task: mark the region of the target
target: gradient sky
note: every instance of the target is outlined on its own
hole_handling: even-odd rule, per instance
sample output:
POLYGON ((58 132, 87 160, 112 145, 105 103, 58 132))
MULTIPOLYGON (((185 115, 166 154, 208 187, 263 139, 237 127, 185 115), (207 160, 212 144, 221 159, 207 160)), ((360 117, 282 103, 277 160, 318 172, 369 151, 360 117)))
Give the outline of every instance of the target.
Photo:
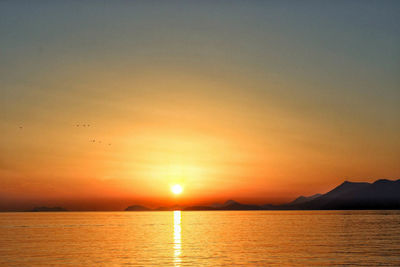
POLYGON ((74 209, 122 209, 128 204, 142 204, 150 206, 177 204, 203 204, 224 201, 229 198, 248 203, 280 203, 299 196, 325 192, 344 181, 373 181, 380 178, 399 179, 400 173, 400 1, 0 1, 0 209, 25 208, 35 205, 62 205, 74 209), (171 195, 170 185, 181 183, 186 191, 178 198, 171 195))

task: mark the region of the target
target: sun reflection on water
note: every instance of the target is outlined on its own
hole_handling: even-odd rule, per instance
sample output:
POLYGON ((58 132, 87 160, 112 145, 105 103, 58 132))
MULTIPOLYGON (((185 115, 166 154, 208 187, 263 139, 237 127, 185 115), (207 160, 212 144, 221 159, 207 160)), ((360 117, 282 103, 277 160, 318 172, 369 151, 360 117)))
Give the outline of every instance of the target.
POLYGON ((181 251, 182 253, 181 247, 182 249, 181 240, 181 211, 177 210, 178 211, 174 211, 174 260, 175 266, 180 266, 181 260, 181 251))

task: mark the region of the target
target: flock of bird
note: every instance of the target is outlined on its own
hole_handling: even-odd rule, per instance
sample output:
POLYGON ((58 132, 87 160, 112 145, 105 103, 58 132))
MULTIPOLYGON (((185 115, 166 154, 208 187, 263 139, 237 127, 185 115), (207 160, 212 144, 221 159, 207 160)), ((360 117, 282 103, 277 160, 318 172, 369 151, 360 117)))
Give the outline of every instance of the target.
MULTIPOLYGON (((76 127, 90 127, 90 124, 76 124, 76 127)), ((101 144, 102 142, 101 140, 91 139, 90 142, 94 143, 98 142, 97 143, 101 144)), ((23 126, 19 126, 19 129, 22 130, 23 128, 23 126)), ((109 143, 108 142, 108 146, 110 146, 113 144, 109 143)))
MULTIPOLYGON (((76 127, 81 127, 79 126, 84 127, 90 127, 90 124, 76 124, 76 127)), ((97 140, 95 139, 91 139, 90 142, 94 143, 98 142, 96 143, 102 143, 102 141, 100 140, 95 141, 97 140)), ((111 143, 108 143, 108 146, 111 146, 111 143)))
MULTIPOLYGON (((90 141, 90 142, 95 143, 96 143, 96 141, 97 140, 93 139, 91 140, 90 141)), ((102 143, 102 141, 98 140, 97 142, 100 143, 102 143)), ((109 146, 111 146, 111 143, 108 143, 109 146)))

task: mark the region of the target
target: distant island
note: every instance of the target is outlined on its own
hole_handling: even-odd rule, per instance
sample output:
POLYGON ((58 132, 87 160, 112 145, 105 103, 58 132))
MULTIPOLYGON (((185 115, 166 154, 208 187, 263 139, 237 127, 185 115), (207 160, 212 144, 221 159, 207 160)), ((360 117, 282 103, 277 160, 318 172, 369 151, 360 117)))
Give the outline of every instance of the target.
POLYGON ((47 207, 43 206, 45 207, 35 207, 32 209, 27 211, 32 212, 59 212, 68 211, 68 210, 62 207, 47 207))
POLYGON ((133 205, 128 207, 124 210, 127 211, 151 211, 152 209, 139 205, 133 205))
POLYGON ((381 179, 372 183, 362 182, 352 182, 346 181, 341 184, 332 190, 324 194, 316 194, 308 197, 300 196, 291 202, 279 205, 266 204, 264 205, 253 205, 243 204, 230 199, 223 204, 215 204, 208 206, 193 206, 185 207, 175 206, 167 208, 163 207, 152 209, 138 205, 133 205, 126 208, 125 211, 148 211, 175 210, 177 209, 189 211, 214 210, 365 210, 369 209, 373 210, 388 209, 400 209, 400 180, 393 180, 381 179))

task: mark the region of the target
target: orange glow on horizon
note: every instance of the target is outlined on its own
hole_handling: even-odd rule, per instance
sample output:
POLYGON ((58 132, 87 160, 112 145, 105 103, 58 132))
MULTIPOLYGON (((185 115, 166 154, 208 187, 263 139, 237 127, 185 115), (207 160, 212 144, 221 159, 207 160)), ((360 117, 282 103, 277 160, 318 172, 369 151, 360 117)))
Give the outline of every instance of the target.
MULTIPOLYGON (((20 18, 33 28, 17 25, 11 30, 7 27, 14 24, 14 13, 5 14, 9 23, 0 23, 4 33, 11 34, 1 51, 6 57, 0 64, 5 72, 0 96, 0 210, 20 206, 22 211, 33 205, 58 205, 73 209, 92 207, 120 210, 134 204, 151 206, 211 204, 231 199, 250 204, 284 203, 302 195, 323 193, 346 180, 357 181, 373 181, 379 178, 394 179, 400 177, 399 106, 398 68, 391 69, 395 75, 389 76, 390 62, 395 63, 399 48, 389 51, 387 46, 396 42, 382 42, 380 38, 368 38, 368 47, 379 47, 379 53, 371 57, 361 57, 360 42, 348 41, 356 46, 349 50, 349 57, 356 56, 347 63, 341 53, 347 46, 328 41, 326 33, 309 38, 314 30, 301 34, 287 24, 286 17, 273 15, 270 19, 286 18, 280 28, 270 28, 269 18, 262 27, 265 12, 251 24, 252 13, 244 25, 236 10, 225 19, 212 19, 205 24, 203 18, 216 15, 214 11, 191 17, 186 23, 168 24, 178 22, 161 12, 149 12, 138 7, 132 9, 138 16, 117 17, 108 25, 108 16, 94 16, 83 9, 75 15, 85 27, 66 27, 71 32, 64 33, 67 16, 45 16, 32 19, 30 9, 20 18), (383 57, 382 65, 373 64, 378 57, 383 57), (89 45, 88 40, 95 40, 95 46, 89 45)), ((346 31, 341 41, 352 37, 346 31)), ((335 34, 344 33, 339 27, 335 34)))

